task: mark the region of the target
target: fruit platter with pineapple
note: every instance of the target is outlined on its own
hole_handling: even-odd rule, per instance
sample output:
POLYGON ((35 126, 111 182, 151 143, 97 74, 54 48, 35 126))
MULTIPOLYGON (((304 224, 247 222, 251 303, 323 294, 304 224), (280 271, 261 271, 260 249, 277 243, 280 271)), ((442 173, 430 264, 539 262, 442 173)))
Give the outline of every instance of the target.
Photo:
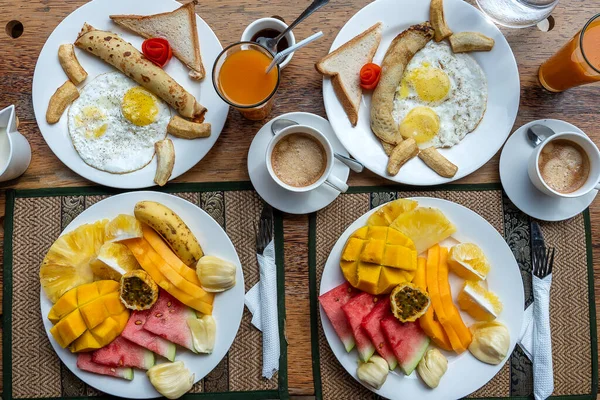
POLYGON ((338 360, 349 374, 370 390, 390 399, 401 392, 403 398, 424 400, 461 398, 477 390, 497 374, 513 351, 523 319, 524 292, 520 271, 512 252, 498 231, 478 214, 458 204, 435 198, 397 199, 365 214, 348 227, 334 246, 324 268, 320 290, 321 322, 330 347, 338 360))
POLYGON ((88 208, 69 224, 44 257, 39 273, 41 286, 41 313, 50 342, 65 365, 82 380, 105 393, 129 398, 180 397, 217 365, 231 346, 240 324, 243 308, 244 284, 239 258, 224 230, 209 215, 193 204, 171 195, 154 192, 134 192, 110 197, 88 208))

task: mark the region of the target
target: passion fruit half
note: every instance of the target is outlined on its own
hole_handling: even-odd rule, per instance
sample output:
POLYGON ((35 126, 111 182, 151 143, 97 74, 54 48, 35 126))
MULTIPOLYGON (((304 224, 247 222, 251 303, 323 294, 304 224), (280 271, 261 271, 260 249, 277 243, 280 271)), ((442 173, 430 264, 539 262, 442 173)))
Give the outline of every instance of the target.
POLYGON ((411 283, 403 283, 394 288, 390 295, 391 308, 394 315, 400 322, 413 322, 425 314, 430 305, 430 299, 427 293, 411 283))

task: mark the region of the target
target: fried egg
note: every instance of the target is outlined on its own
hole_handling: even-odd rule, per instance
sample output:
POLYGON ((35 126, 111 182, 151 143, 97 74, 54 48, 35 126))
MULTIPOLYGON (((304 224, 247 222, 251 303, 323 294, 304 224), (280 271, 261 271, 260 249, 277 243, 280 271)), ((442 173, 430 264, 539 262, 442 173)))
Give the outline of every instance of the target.
POLYGON ((395 97, 393 116, 399 127, 401 135, 405 138, 414 138, 420 148, 433 147, 451 147, 459 143, 465 136, 476 128, 485 113, 487 102, 487 83, 484 73, 475 59, 467 54, 454 54, 447 43, 431 41, 415 55, 408 65, 395 97))
POLYGON ((80 93, 80 97, 73 102, 68 111, 68 128, 73 145, 80 156, 88 165, 103 171, 120 174, 139 170, 151 161, 155 152, 154 143, 166 138, 166 128, 171 116, 170 110, 167 104, 129 78, 118 72, 113 72, 100 75, 86 85, 80 93))

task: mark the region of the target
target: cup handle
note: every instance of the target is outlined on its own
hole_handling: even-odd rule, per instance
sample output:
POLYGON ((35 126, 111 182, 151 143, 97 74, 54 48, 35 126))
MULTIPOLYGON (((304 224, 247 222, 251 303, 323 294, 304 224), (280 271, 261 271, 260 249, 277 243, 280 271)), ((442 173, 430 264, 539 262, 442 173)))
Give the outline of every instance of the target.
POLYGON ((338 178, 330 174, 327 178, 326 183, 327 183, 332 187, 342 193, 344 193, 349 189, 348 185, 338 178))

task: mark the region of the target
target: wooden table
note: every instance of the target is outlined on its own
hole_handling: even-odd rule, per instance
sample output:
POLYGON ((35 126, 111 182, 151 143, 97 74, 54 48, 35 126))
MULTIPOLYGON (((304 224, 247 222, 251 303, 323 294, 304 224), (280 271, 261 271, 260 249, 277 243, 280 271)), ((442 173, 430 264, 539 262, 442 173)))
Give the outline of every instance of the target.
MULTIPOLYGON (((2 188, 33 188, 90 185, 89 181, 78 176, 61 163, 45 143, 35 122, 31 98, 33 71, 40 51, 46 39, 62 19, 86 1, 82 0, 0 0, 0 109, 14 103, 21 122, 20 130, 30 142, 33 154, 31 166, 20 179, 2 184, 2 188), (22 22, 24 29, 23 35, 14 40, 3 29, 12 19, 22 22)), ((503 29, 517 60, 521 81, 521 104, 515 128, 529 121, 542 118, 556 118, 576 124, 600 145, 598 87, 591 85, 573 89, 561 94, 551 94, 540 87, 537 78, 538 66, 573 35, 599 8, 593 2, 582 0, 561 0, 554 14, 556 25, 550 32, 542 32, 536 28, 517 30, 503 29)), ((289 387, 292 395, 310 395, 314 393, 311 369, 310 320, 307 254, 308 216, 286 216, 284 224, 285 236, 285 252, 289 387)), ((349 18, 370 1, 364 0, 332 0, 330 4, 295 29, 296 37, 303 38, 320 29, 326 36, 296 54, 284 73, 272 117, 292 111, 306 111, 325 117, 320 76, 313 67, 314 62, 327 53, 336 34, 349 18)), ((263 123, 246 121, 235 111, 231 110, 220 139, 202 162, 174 182, 249 181, 246 165, 248 148, 254 135, 263 123)), ((302 12, 310 1, 204 0, 195 10, 213 29, 223 45, 237 41, 245 27, 256 18, 279 15, 289 22, 302 12)), ((591 205, 597 300, 600 295, 600 202, 591 205)), ((459 183, 498 182, 498 154, 478 171, 463 179, 459 183)), ((374 185, 388 182, 367 171, 359 175, 351 173, 349 185, 374 185)), ((3 189, 0 193, 0 213, 4 213, 5 194, 3 189)))

